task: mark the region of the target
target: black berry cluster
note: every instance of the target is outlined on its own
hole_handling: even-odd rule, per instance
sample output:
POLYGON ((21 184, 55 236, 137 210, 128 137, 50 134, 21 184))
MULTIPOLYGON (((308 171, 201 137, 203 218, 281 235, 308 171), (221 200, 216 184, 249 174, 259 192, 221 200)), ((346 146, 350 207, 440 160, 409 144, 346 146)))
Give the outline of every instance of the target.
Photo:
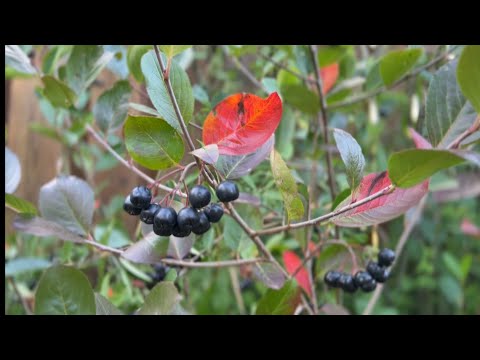
POLYGON ((395 258, 395 254, 393 250, 385 248, 381 250, 378 256, 378 262, 371 261, 367 264, 366 271, 360 270, 353 276, 349 274, 337 271, 329 271, 324 275, 324 280, 327 285, 334 288, 340 288, 347 292, 352 293, 359 289, 365 292, 370 292, 374 290, 378 283, 384 283, 389 277, 390 273, 388 269, 392 264, 395 258))
MULTIPOLYGON (((188 199, 189 199, 190 206, 185 207, 177 212, 171 207, 163 207, 158 204, 151 203, 152 197, 151 191, 147 188, 143 186, 134 188, 125 200, 123 208, 129 215, 140 215, 140 220, 147 224, 153 224, 153 231, 160 236, 168 236, 173 235, 177 237, 186 237, 192 233, 200 235, 208 231, 211 227, 211 223, 215 223, 219 221, 224 214, 223 207, 217 203, 210 203, 211 199, 210 191, 205 187, 201 185, 196 185, 190 190, 188 199)), ((215 193, 220 201, 225 203, 238 199, 239 195, 239 190, 235 183, 229 181, 225 181, 218 185, 215 193)))

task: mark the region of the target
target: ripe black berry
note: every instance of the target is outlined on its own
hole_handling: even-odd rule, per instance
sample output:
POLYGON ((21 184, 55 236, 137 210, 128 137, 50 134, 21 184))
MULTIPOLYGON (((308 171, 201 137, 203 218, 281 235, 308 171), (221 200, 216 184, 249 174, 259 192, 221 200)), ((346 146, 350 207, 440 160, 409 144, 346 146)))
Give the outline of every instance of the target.
POLYGON ((211 197, 210 191, 205 187, 201 185, 195 185, 190 191, 189 195, 189 199, 191 206, 198 209, 202 208, 206 206, 210 203, 211 197))
POLYGON ((150 204, 148 208, 142 210, 140 214, 140 220, 146 224, 153 224, 155 215, 161 208, 161 206, 157 204, 150 204))
POLYGON ((155 233, 160 236, 170 236, 175 225, 177 221, 177 214, 174 209, 170 207, 160 208, 154 216, 153 229, 155 233))
POLYGON ((384 283, 389 277, 390 273, 388 269, 384 267, 380 267, 378 271, 378 272, 374 278, 377 282, 382 283, 384 283))
POLYGON ((376 290, 375 289, 377 285, 377 281, 376 283, 375 279, 371 278, 370 280, 362 284, 362 286, 360 287, 362 291, 366 292, 370 292, 374 290, 376 290))
POLYGON ((179 224, 175 224, 172 231, 172 235, 180 238, 189 236, 191 234, 191 230, 187 228, 181 228, 177 225, 179 224))
POLYGON ((206 215, 203 211, 200 211, 198 215, 199 215, 199 221, 198 225, 197 225, 192 228, 192 232, 198 235, 200 235, 206 232, 210 229, 211 226, 209 221, 206 215))
POLYGON ((124 211, 131 215, 138 215, 141 213, 142 209, 133 205, 130 198, 130 196, 129 194, 126 198, 124 203, 123 206, 124 211))
POLYGON ((200 221, 200 219, 199 215, 197 211, 191 207, 185 207, 178 212, 177 219, 177 223, 180 229, 185 229, 192 230, 192 228, 198 225, 200 221))
POLYGON ((367 265, 366 269, 371 276, 378 282, 382 283, 384 282, 388 279, 389 275, 389 271, 384 267, 383 266, 379 266, 377 262, 370 261, 367 265))
POLYGON ((355 292, 357 289, 357 287, 351 274, 340 274, 340 277, 338 281, 339 287, 343 289, 345 291, 351 293, 355 292))
POLYGON ((385 266, 387 267, 391 265, 395 259, 395 253, 392 249, 384 248, 379 252, 378 257, 378 264, 381 266, 385 266))
POLYGON ((133 205, 140 208, 144 209, 148 207, 151 201, 152 195, 150 190, 144 186, 138 186, 140 187, 135 187, 132 191, 130 195, 130 199, 133 205))
POLYGON ((362 287, 363 285, 373 279, 372 278, 372 277, 368 272, 364 271, 359 271, 355 274, 354 279, 355 283, 357 287, 362 287))
POLYGON ((224 213, 223 207, 219 204, 215 203, 208 206, 203 210, 208 219, 211 223, 215 223, 219 221, 223 215, 224 213))
POLYGON ((337 287, 339 286, 338 282, 341 275, 341 273, 337 271, 329 271, 325 274, 324 279, 325 282, 328 286, 333 287, 337 287))
POLYGON ((238 199, 239 195, 239 190, 237 186, 234 182, 230 181, 225 181, 221 183, 220 183, 217 188, 216 190, 216 194, 218 198, 221 202, 229 202, 238 199))

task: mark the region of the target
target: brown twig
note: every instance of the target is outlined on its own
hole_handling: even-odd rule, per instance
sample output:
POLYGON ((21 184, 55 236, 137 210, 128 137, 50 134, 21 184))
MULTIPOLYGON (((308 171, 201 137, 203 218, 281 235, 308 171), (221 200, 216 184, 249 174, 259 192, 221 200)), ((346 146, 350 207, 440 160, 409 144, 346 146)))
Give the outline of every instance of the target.
POLYGON ((275 65, 276 66, 284 70, 298 78, 303 81, 309 83, 315 83, 316 81, 317 80, 311 79, 291 69, 287 66, 277 61, 271 57, 265 55, 259 52, 259 56, 275 65))
MULTIPOLYGON (((155 180, 137 168, 126 160, 121 157, 93 128, 88 124, 85 129, 93 136, 95 140, 114 156, 119 162, 139 176, 151 184, 155 184, 155 180)), ((164 185, 156 183, 156 187, 164 191, 171 192, 173 189, 164 185)), ((182 197, 187 197, 183 192, 178 192, 177 194, 182 197)))
POLYGON ((226 46, 222 46, 222 50, 227 58, 231 61, 238 70, 253 84, 260 89, 264 91, 265 91, 263 84, 261 84, 249 70, 236 58, 230 55, 228 50, 226 46))
MULTIPOLYGON (((318 115, 318 129, 323 129, 323 134, 325 145, 328 147, 330 143, 329 140, 327 107, 326 100, 323 93, 323 85, 322 80, 320 74, 320 68, 317 56, 317 49, 312 45, 309 46, 310 53, 314 67, 315 82, 320 102, 320 111, 318 115)), ((328 181, 332 203, 335 198, 335 183, 331 152, 327 148, 326 155, 326 159, 328 175, 328 181)))
POLYGON ((342 208, 321 216, 313 219, 302 222, 288 224, 286 225, 258 231, 253 234, 258 235, 267 235, 274 234, 291 229, 295 229, 318 224, 324 222, 341 214, 365 204, 375 199, 388 194, 395 190, 395 185, 389 185, 381 190, 365 198, 354 203, 352 203, 342 208))
POLYGON ((470 127, 462 133, 446 147, 449 149, 456 149, 461 145, 459 144, 469 136, 480 129, 480 114, 475 120, 471 127, 470 127))
POLYGON ((13 278, 12 277, 8 277, 8 281, 9 281, 16 295, 21 303, 23 308, 24 308, 26 314, 28 315, 32 315, 33 313, 28 303, 25 299, 21 294, 13 278))

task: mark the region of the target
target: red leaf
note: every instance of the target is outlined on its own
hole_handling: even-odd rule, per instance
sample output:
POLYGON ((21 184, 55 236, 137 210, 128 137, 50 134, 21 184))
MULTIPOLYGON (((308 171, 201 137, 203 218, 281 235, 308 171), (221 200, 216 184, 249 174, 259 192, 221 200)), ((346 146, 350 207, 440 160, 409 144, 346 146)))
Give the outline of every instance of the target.
POLYGON ((467 219, 464 219, 461 224, 461 230, 464 234, 472 236, 480 239, 480 228, 478 227, 467 219))
MULTIPOLYGON (((302 260, 292 251, 285 251, 283 254, 283 260, 287 271, 291 276, 297 269, 297 268, 301 266, 302 260)), ((295 276, 295 278, 300 287, 311 297, 312 294, 311 289, 311 282, 310 284, 308 273, 305 267, 302 267, 295 276)))
POLYGON ((339 71, 339 67, 338 63, 334 63, 332 64, 324 67, 320 71, 323 84, 323 93, 326 94, 333 86, 337 80, 338 79, 339 71))
MULTIPOLYGON (((403 214, 410 208, 418 203, 428 190, 429 179, 411 188, 403 189, 399 188, 395 189, 393 193, 379 197, 365 204, 339 215, 332 220, 336 225, 348 227, 359 227, 377 224, 385 222, 397 217, 403 214)), ((366 176, 362 179, 355 201, 358 201, 383 189, 391 184, 387 171, 379 173, 373 173, 366 176)), ((351 195, 338 205, 338 209, 350 204, 352 202, 351 195)))
POLYGON ((416 148, 421 149, 432 149, 432 145, 428 141, 412 128, 409 128, 409 132, 416 146, 416 148))
POLYGON ((217 144, 219 149, 220 154, 229 155, 242 155, 250 153, 262 146, 270 137, 275 131, 278 126, 282 116, 282 103, 280 98, 275 91, 267 99, 263 99, 253 94, 240 93, 229 96, 214 107, 205 120, 203 127, 203 143, 206 145, 213 144, 217 144))

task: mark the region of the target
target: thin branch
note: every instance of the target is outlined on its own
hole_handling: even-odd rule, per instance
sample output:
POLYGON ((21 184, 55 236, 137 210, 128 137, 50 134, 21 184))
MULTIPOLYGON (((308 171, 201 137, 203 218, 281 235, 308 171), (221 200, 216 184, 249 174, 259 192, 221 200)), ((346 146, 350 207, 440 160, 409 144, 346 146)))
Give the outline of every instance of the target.
POLYGON ((253 234, 258 235, 266 235, 275 234, 284 231, 292 229, 300 228, 317 224, 322 223, 336 216, 358 207, 367 203, 375 199, 388 194, 395 190, 395 185, 389 185, 381 190, 365 198, 354 203, 352 203, 342 208, 321 216, 313 219, 302 222, 294 223, 268 229, 260 230, 253 234))
MULTIPOLYGON (((418 205, 410 221, 406 224, 395 249, 396 256, 394 261, 391 267, 390 271, 392 270, 398 261, 405 245, 414 227, 417 223, 423 211, 426 202, 427 196, 424 196, 418 205)), ((382 293, 385 285, 379 284, 375 290, 366 307, 362 315, 370 315, 372 312, 382 293)))
POLYGON ((275 65, 276 66, 284 70, 298 78, 308 83, 314 83, 317 81, 309 78, 291 69, 287 66, 277 61, 271 57, 265 55, 259 52, 259 56, 275 65))
POLYGON ((23 308, 24 308, 26 314, 28 315, 32 315, 33 313, 29 305, 22 295, 21 294, 16 284, 14 279, 12 277, 8 277, 8 281, 9 281, 16 295, 21 303, 23 308))
POLYGON ((469 136, 480 129, 480 114, 476 119, 472 126, 459 135, 456 139, 451 142, 447 147, 449 149, 455 149, 459 147, 462 141, 466 139, 469 136))
POLYGON ((260 89, 264 91, 266 91, 265 90, 264 86, 260 83, 250 71, 250 70, 243 65, 238 59, 230 55, 228 49, 224 46, 222 46, 222 50, 227 58, 231 61, 238 70, 253 84, 260 89))
POLYGON ((401 78, 391 85, 387 87, 383 86, 379 88, 350 98, 340 102, 335 103, 329 106, 328 105, 328 109, 336 109, 342 107, 351 105, 357 103, 375 96, 383 92, 394 88, 405 81, 417 75, 423 71, 437 64, 446 58, 448 54, 454 51, 458 47, 454 46, 447 51, 441 55, 435 58, 426 64, 422 66, 417 68, 411 72, 405 75, 401 78))
POLYGON ((229 211, 230 215, 233 219, 237 221, 237 222, 248 235, 255 244, 258 249, 262 254, 264 256, 270 261, 276 265, 282 272, 285 276, 289 276, 287 272, 283 268, 273 256, 262 241, 258 235, 256 235, 254 230, 249 227, 249 226, 238 213, 235 209, 231 203, 226 203, 226 206, 229 211))
POLYGON ((234 295, 239 311, 242 315, 246 313, 245 306, 242 295, 239 282, 238 279, 238 275, 236 270, 232 267, 229 267, 229 272, 232 288, 234 295))
MULTIPOLYGON (((317 91, 319 96, 320 104, 320 111, 318 115, 318 119, 317 132, 321 128, 323 128, 323 134, 325 145, 328 147, 330 144, 329 140, 327 107, 326 100, 324 96, 323 89, 323 85, 322 80, 320 74, 320 68, 317 55, 317 49, 312 45, 309 46, 310 53, 314 67, 314 74, 316 79, 316 83, 317 91)), ((332 163, 332 157, 331 153, 327 148, 326 155, 326 159, 328 174, 328 180, 331 198, 332 202, 333 202, 335 198, 335 194, 334 173, 332 163)))
MULTIPOLYGON (((139 176, 151 184, 155 184, 155 180, 140 170, 123 158, 108 144, 106 140, 101 137, 90 125, 86 125, 86 130, 94 137, 97 142, 101 145, 115 157, 119 162, 139 176)), ((164 191, 169 192, 173 191, 173 189, 164 185, 157 183, 156 187, 164 191)), ((187 195, 180 191, 178 191, 177 194, 182 197, 186 197, 187 195)))
MULTIPOLYGON (((194 151, 196 148, 186 126, 183 116, 181 113, 179 106, 170 81, 170 78, 165 76, 167 70, 164 65, 161 57, 158 45, 154 45, 155 54, 161 70, 164 75, 163 80, 167 89, 171 102, 172 102, 177 119, 188 145, 191 151, 194 151)), ((196 162, 198 167, 208 181, 210 185, 214 186, 215 182, 209 175, 199 159, 194 156, 196 162)))
POLYGON ((213 268, 232 267, 236 267, 244 265, 260 263, 261 262, 266 262, 266 259, 256 258, 254 259, 250 259, 230 260, 210 262, 198 262, 186 261, 171 259, 162 259, 161 262, 167 265, 184 267, 193 268, 213 268))
POLYGON ((82 243, 91 245, 99 250, 109 252, 114 254, 119 255, 123 254, 124 251, 122 250, 107 246, 108 245, 104 245, 94 240, 92 236, 90 234, 90 239, 92 240, 84 240, 82 243))

